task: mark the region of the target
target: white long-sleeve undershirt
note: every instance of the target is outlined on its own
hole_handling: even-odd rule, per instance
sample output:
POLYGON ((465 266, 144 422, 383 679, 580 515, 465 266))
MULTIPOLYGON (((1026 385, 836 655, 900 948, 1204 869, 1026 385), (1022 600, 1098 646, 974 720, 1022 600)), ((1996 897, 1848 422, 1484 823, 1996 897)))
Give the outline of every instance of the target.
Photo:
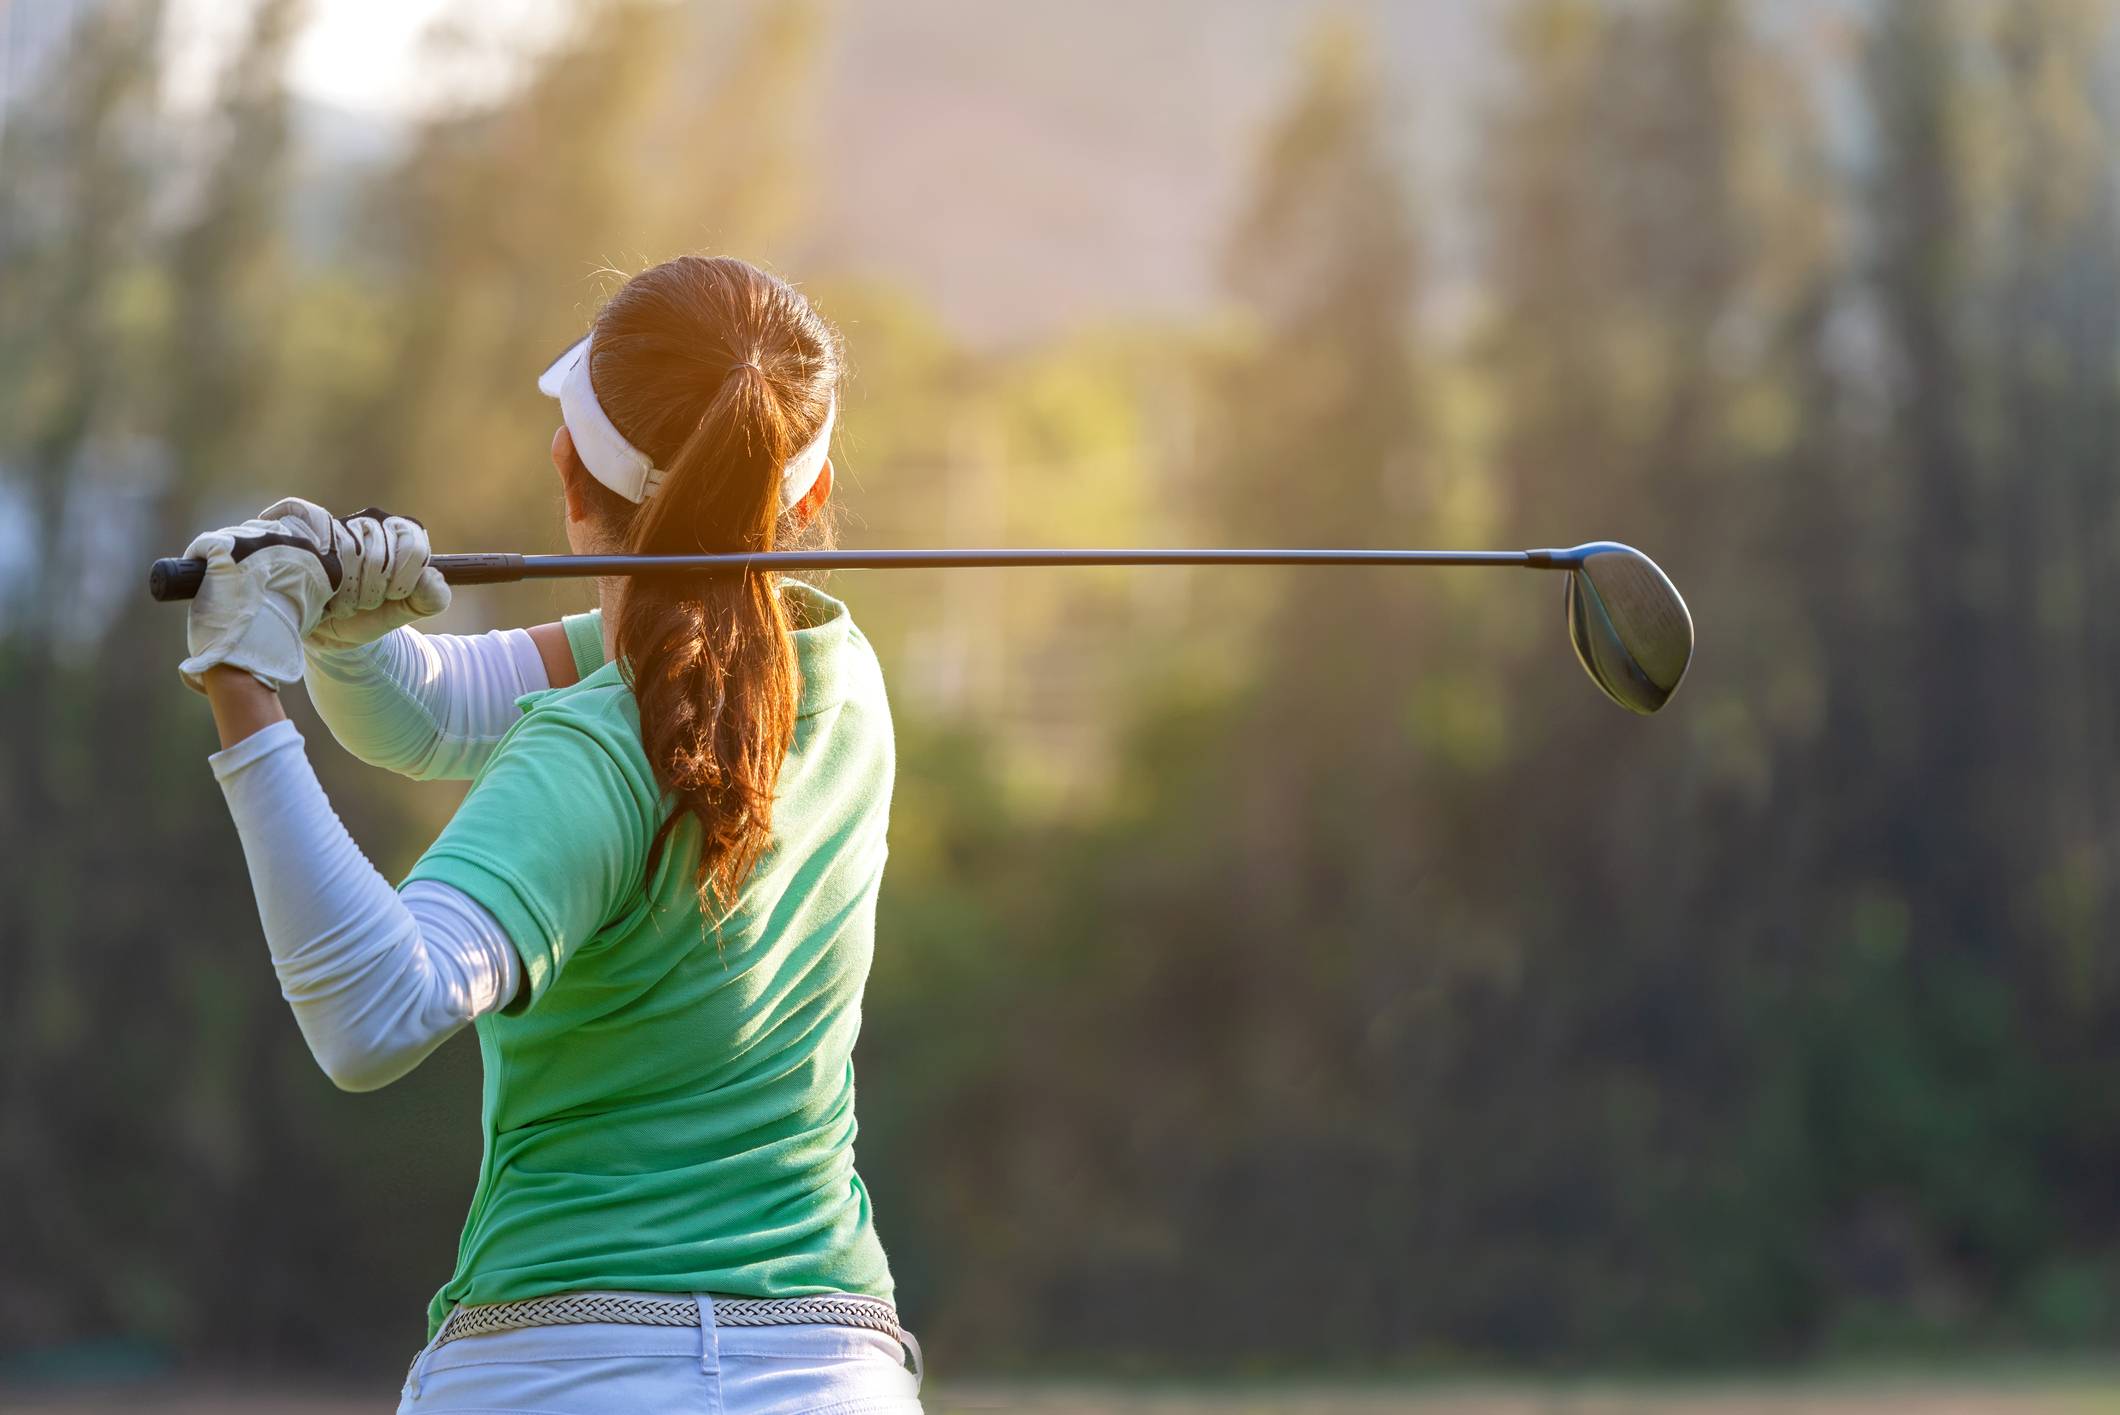
POLYGON ((275 971, 313 1055, 335 1084, 348 1091, 374 1090, 406 1074, 464 1024, 513 1000, 522 975, 515 951, 498 922, 472 898, 439 881, 415 881, 400 894, 376 871, 345 830, 321 789, 293 723, 282 721, 209 758, 241 837, 275 971))
POLYGON ((365 647, 348 650, 307 649, 305 681, 313 704, 341 745, 361 760, 419 780, 472 779, 521 714, 516 699, 551 686, 541 657, 527 630, 500 630, 477 636, 427 635, 406 626, 365 647))

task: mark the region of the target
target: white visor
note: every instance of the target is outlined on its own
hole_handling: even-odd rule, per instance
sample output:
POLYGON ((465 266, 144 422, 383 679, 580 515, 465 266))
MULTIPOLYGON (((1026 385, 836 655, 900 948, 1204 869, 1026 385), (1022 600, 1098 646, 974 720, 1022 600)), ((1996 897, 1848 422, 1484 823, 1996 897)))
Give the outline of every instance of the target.
MULTIPOLYGON (((539 391, 560 401, 564 421, 583 465, 598 481, 635 504, 643 502, 658 488, 664 473, 622 436, 598 404, 590 377, 588 355, 592 336, 585 336, 550 365, 538 380, 539 391)), ((784 511, 796 505, 812 488, 825 465, 836 418, 836 397, 821 429, 812 442, 789 458, 781 473, 780 507, 784 511)))

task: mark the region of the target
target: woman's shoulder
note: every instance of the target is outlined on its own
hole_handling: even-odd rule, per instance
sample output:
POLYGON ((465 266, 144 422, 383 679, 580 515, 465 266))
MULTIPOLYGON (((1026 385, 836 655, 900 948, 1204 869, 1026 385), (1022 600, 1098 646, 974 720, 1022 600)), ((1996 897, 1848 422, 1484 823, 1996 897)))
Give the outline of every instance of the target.
POLYGON ((651 822, 660 819, 663 794, 645 750, 634 697, 616 671, 601 670, 580 683, 529 695, 520 700, 525 713, 498 745, 471 789, 474 799, 509 782, 502 795, 520 794, 523 802, 574 800, 584 791, 627 804, 620 809, 651 822))
POLYGON ((616 664, 605 664, 575 684, 528 694, 518 700, 524 716, 501 744, 500 752, 534 752, 544 755, 590 752, 615 758, 630 770, 647 770, 637 701, 616 664))
POLYGON ((609 720, 627 726, 637 736, 639 726, 637 701, 618 664, 606 663, 574 684, 528 694, 519 701, 527 717, 589 721, 609 720))

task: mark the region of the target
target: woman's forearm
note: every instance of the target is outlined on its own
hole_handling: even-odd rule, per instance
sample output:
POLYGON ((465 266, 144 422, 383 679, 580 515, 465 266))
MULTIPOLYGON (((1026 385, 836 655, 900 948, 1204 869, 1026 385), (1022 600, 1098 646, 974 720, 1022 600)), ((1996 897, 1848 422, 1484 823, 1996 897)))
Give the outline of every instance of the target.
POLYGON ((279 695, 247 671, 222 664, 207 669, 202 676, 223 751, 274 724, 287 720, 279 695))
MULTIPOLYGON (((364 857, 332 810, 309 764, 299 732, 283 717, 241 735, 211 761, 242 839, 269 951, 283 991, 316 1059, 336 1084, 347 1090, 372 1090, 404 1075, 470 1019, 504 1006, 516 996, 521 974, 514 948, 490 914, 459 891, 435 882, 416 883, 401 897, 364 857)), ((232 709, 256 708, 238 688, 228 693, 232 709)))

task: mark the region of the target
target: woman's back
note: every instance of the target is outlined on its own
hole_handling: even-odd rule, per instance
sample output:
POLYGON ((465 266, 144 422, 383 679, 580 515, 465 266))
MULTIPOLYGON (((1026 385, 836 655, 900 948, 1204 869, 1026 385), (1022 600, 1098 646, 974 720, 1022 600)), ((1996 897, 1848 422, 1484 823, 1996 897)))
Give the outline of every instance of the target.
POLYGON ((843 1292, 890 1298, 891 1281, 855 1165, 852 1054, 871 951, 893 769, 891 725, 879 665, 843 605, 806 586, 787 585, 801 685, 795 735, 779 781, 771 848, 724 921, 711 924, 700 908, 697 829, 681 825, 648 875, 649 844, 670 812, 642 748, 638 706, 616 664, 603 664, 597 618, 569 621, 583 681, 535 696, 413 878, 443 881, 481 902, 516 940, 548 940, 541 957, 526 953, 526 988, 514 1007, 477 1022, 485 1063, 485 1158, 454 1275, 429 1312, 589 1288, 784 1297, 843 1292))

